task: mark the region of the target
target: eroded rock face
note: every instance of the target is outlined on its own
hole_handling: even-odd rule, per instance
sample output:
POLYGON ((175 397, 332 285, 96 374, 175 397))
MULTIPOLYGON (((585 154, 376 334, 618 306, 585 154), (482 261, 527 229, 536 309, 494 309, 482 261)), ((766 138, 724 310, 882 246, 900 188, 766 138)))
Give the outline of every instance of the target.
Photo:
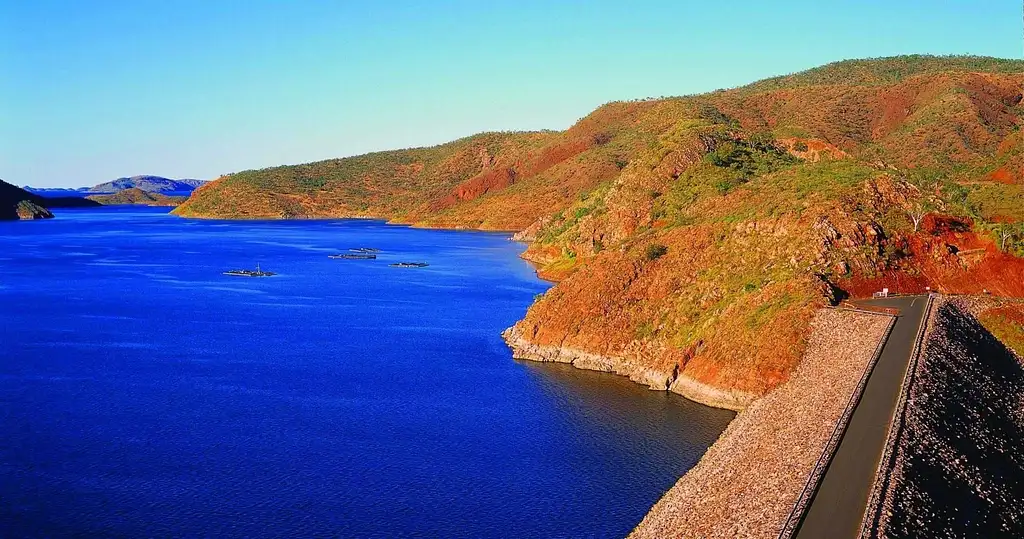
POLYGON ((514 358, 545 362, 568 363, 582 369, 613 373, 629 377, 633 381, 657 390, 670 390, 677 377, 677 373, 673 371, 668 372, 647 366, 640 362, 632 362, 624 357, 606 356, 568 347, 535 344, 521 334, 517 326, 504 331, 503 336, 512 350, 514 358))
POLYGON ((30 201, 18 201, 15 212, 18 219, 25 220, 45 219, 54 217, 49 210, 30 201))

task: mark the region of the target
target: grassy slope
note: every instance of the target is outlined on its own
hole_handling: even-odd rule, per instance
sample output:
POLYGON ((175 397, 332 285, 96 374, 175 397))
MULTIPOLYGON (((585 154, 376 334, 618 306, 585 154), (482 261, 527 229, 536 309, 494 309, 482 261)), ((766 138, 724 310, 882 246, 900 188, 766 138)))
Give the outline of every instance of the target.
POLYGON ((995 307, 982 312, 979 318, 980 322, 1007 347, 1016 352, 1018 356, 1024 357, 1024 305, 1008 305, 995 307))
POLYGON ((981 288, 1017 295, 1019 261, 993 251, 986 220, 1020 220, 1023 178, 1015 176, 1022 151, 1020 89, 1024 84, 1024 62, 970 57, 937 58, 919 56, 843 62, 730 90, 696 96, 605 104, 564 132, 483 134, 439 146, 233 174, 199 190, 176 212, 182 215, 232 217, 379 216, 431 226, 520 229, 536 239, 527 254, 548 276, 565 279, 532 307, 518 327, 537 344, 564 345, 617 357, 715 386, 759 395, 787 377, 801 354, 804 328, 815 308, 848 292, 861 293, 894 279, 906 287, 981 288), (916 233, 906 211, 921 203, 963 220, 964 226, 934 220, 916 233), (949 248, 975 253, 968 259, 949 248))

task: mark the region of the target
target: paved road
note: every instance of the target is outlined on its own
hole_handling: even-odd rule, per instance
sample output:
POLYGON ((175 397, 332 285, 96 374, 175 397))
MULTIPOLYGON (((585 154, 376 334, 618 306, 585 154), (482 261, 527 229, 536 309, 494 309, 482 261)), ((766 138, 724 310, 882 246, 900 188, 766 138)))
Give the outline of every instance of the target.
POLYGON ((927 297, 911 297, 864 301, 865 304, 900 309, 900 315, 872 373, 869 378, 860 401, 851 418, 849 425, 796 534, 797 539, 838 539, 858 537, 873 481, 884 447, 910 357, 925 313, 927 297))

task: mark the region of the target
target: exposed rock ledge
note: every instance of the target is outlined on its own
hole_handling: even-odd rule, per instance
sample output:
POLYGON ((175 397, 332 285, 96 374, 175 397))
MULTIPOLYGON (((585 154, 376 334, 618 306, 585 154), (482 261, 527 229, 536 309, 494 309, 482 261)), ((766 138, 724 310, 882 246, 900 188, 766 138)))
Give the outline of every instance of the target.
POLYGON ((532 361, 567 363, 581 369, 613 373, 624 376, 637 383, 645 385, 655 390, 670 391, 681 395, 691 400, 710 406, 738 411, 742 410, 756 398, 755 394, 741 391, 718 388, 701 382, 686 375, 673 371, 661 370, 638 364, 622 357, 600 355, 569 347, 560 347, 536 344, 531 342, 514 326, 503 332, 503 337, 513 352, 513 357, 532 361))
POLYGON ((718 388, 701 382, 685 374, 676 377, 669 390, 692 400, 709 406, 737 411, 741 411, 748 407, 759 395, 744 391, 718 388))

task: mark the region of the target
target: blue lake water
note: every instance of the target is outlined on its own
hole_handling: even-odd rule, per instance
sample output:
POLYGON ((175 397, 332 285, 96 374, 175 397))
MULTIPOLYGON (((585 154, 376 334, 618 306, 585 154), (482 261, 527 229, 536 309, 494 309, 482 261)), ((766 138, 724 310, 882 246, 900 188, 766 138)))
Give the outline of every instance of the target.
POLYGON ((501 234, 420 230, 369 221, 236 222, 185 220, 166 214, 166 209, 108 208, 62 211, 51 221, 0 223, 0 537, 106 536, 111 537, 620 537, 628 533, 650 507, 704 452, 733 416, 662 392, 653 392, 617 376, 512 359, 499 333, 523 315, 533 297, 548 287, 518 255, 524 248, 501 234), (362 245, 383 249, 378 260, 331 260, 326 255, 362 245), (263 279, 223 276, 223 270, 256 264, 280 275, 263 279), (392 268, 388 262, 428 261, 427 269, 392 268))

